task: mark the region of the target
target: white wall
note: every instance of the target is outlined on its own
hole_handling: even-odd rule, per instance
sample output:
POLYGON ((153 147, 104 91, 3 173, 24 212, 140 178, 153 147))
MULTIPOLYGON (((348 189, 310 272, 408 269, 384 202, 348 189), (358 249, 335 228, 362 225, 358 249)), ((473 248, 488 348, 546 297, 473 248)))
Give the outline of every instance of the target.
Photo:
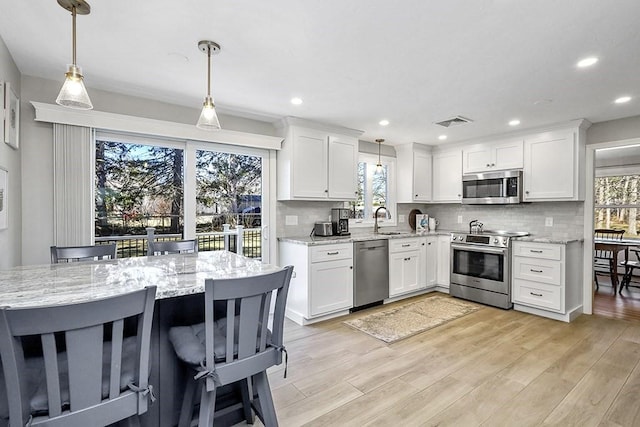
MULTIPOLYGON (((0 269, 4 269, 21 264, 21 230, 22 226, 21 209, 21 201, 22 197, 21 182, 22 167, 20 160, 20 154, 22 150, 22 142, 19 150, 15 150, 3 142, 5 136, 0 134, 0 166, 8 171, 9 186, 8 191, 8 212, 9 228, 0 231, 0 269)), ((22 99, 20 84, 20 73, 2 39, 0 37, 0 82, 9 82, 14 92, 22 99)), ((3 108, 0 108, 0 121, 2 121, 3 108)), ((24 111, 24 101, 20 109, 24 111)), ((5 100, 0 100, 2 106, 5 100)), ((21 123, 25 120, 21 116, 21 123)))
POLYGON ((594 144, 615 141, 621 141, 640 137, 640 116, 636 116, 627 118, 597 123, 593 124, 587 131, 587 144, 594 144))
MULTIPOLYGON (((53 133, 51 124, 34 121, 35 111, 28 101, 54 103, 62 81, 54 81, 25 76, 22 79, 22 90, 21 145, 23 170, 22 179, 22 217, 24 225, 22 231, 22 260, 14 259, 8 266, 21 264, 25 265, 45 263, 49 262, 49 247, 53 241, 53 191, 52 182, 53 174, 52 153, 53 133)), ((191 108, 87 88, 96 110, 191 124, 196 122, 200 112, 198 106, 191 108)), ((266 135, 276 135, 276 130, 271 123, 219 114, 221 125, 226 129, 266 135)), ((20 249, 16 249, 17 257, 20 253, 20 249)))

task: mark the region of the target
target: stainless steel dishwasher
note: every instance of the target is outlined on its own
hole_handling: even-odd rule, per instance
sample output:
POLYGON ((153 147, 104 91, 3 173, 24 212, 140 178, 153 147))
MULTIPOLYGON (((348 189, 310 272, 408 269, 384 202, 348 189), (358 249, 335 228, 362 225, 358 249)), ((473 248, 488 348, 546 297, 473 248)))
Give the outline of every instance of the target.
POLYGON ((362 308, 380 302, 389 297, 389 271, 388 248, 388 239, 354 242, 354 309, 362 308))

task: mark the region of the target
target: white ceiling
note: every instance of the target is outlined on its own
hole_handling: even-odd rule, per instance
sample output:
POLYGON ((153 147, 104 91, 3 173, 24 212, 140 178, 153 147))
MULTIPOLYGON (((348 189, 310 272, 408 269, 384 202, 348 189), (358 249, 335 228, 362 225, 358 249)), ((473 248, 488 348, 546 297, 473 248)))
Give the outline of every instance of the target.
MULTIPOLYGON (((515 117, 521 120, 520 130, 580 118, 596 122, 640 114, 640 1, 636 0, 347 0, 244 0, 222 1, 200 0, 174 1, 89 0, 92 14, 78 17, 78 65, 83 68, 87 89, 102 89, 199 108, 206 92, 206 56, 197 49, 199 39, 218 41, 223 50, 213 58, 212 93, 220 112, 272 121, 287 115, 363 130, 362 140, 384 138, 391 144, 411 142, 438 144, 438 135, 449 134, 448 143, 512 131, 507 122, 515 117), (475 122, 447 129, 433 123, 459 114, 475 122), (575 64, 580 59, 594 54, 601 60, 590 69, 578 69, 575 64), (634 96, 631 102, 617 106, 612 100, 622 95, 634 96), (305 101, 298 107, 289 102, 296 95, 305 101), (388 127, 377 125, 382 118, 391 121, 388 127)), ((61 81, 71 57, 71 16, 53 0, 0 0, 0 33, 22 74, 61 81)))

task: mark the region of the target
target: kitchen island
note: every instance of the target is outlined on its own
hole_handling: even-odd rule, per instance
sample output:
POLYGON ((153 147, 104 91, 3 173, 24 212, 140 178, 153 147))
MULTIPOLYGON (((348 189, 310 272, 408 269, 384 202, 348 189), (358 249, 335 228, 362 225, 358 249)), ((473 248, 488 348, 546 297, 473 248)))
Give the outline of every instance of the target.
POLYGON ((171 326, 189 324, 202 321, 204 313, 204 283, 207 278, 217 279, 253 276, 278 271, 279 267, 224 251, 213 251, 194 254, 168 255, 153 257, 144 257, 62 264, 26 266, 0 271, 0 303, 4 306, 22 307, 76 303, 104 298, 141 289, 148 285, 157 286, 151 344, 151 371, 149 383, 154 385, 158 399, 141 418, 143 426, 171 426, 176 424, 183 383, 178 361, 168 340, 168 330, 171 326))

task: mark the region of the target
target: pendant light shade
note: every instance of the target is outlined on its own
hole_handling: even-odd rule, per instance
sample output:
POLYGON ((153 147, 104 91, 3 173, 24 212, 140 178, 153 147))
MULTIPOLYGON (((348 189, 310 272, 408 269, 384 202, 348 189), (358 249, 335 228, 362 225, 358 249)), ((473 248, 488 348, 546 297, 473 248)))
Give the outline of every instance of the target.
POLYGON ((375 174, 378 175, 382 173, 383 171, 383 166, 381 162, 381 143, 385 141, 384 139, 377 139, 375 140, 378 144, 378 162, 376 166, 375 174))
POLYGON ((72 16, 72 64, 68 65, 68 69, 65 80, 57 98, 56 103, 63 106, 76 109, 92 109, 93 106, 85 88, 81 69, 76 64, 76 14, 86 15, 90 13, 90 6, 83 0, 58 0, 58 4, 62 7, 71 12, 72 16))
POLYGON ((215 42, 203 40, 205 41, 199 41, 198 46, 200 50, 207 54, 208 59, 207 76, 207 95, 204 101, 202 111, 196 126, 201 129, 208 130, 219 130, 221 127, 217 115, 214 102, 211 96, 211 55, 220 51, 220 46, 215 42))

